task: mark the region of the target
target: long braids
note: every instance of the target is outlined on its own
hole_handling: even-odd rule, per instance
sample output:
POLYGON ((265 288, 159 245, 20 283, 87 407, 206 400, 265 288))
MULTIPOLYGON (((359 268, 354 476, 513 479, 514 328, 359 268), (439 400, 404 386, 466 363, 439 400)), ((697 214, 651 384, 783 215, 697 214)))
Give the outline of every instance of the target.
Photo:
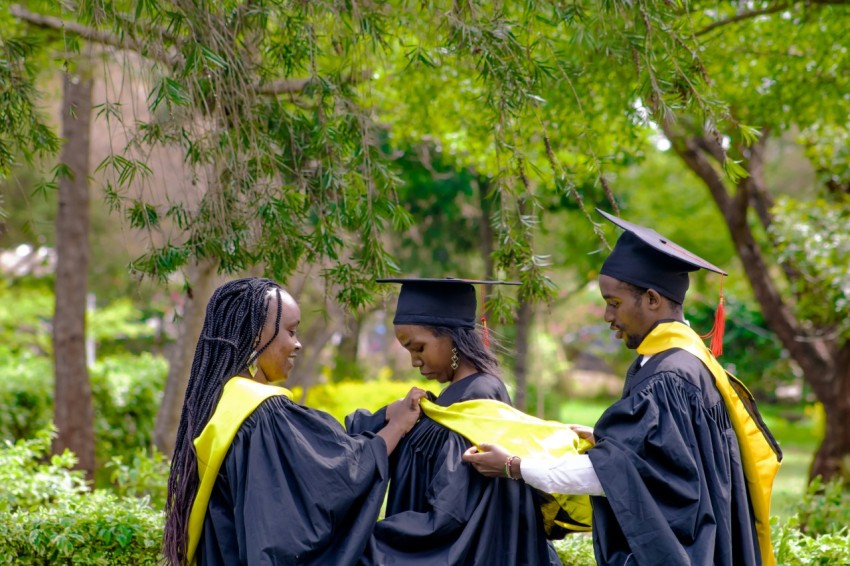
POLYGON ((229 379, 245 370, 278 335, 282 305, 282 288, 271 280, 259 278, 245 278, 225 283, 214 292, 207 307, 201 335, 197 345, 184 400, 169 477, 163 545, 163 553, 166 563, 175 566, 186 565, 187 559, 189 517, 199 484, 197 461, 193 441, 202 431, 208 422, 220 398, 225 384, 229 379), (274 335, 260 347, 259 340, 269 314, 269 303, 274 294, 277 298, 277 312, 274 335))

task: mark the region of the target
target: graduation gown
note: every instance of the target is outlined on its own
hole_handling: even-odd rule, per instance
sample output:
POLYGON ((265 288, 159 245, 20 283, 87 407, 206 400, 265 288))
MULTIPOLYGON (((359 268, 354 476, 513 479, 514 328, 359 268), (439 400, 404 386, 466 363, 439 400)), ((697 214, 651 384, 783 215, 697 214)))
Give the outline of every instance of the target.
MULTIPOLYGON (((462 453, 472 445, 463 437, 424 416, 397 446, 390 460, 391 474, 385 518, 378 522, 361 563, 365 565, 486 565, 503 564, 536 566, 561 564, 552 546, 546 540, 535 491, 523 482, 503 478, 493 479, 482 476, 462 460, 462 453)), ((450 385, 434 401, 443 406, 473 399, 494 399, 510 404, 510 398, 502 381, 494 376, 477 373, 450 385)), ((345 420, 350 433, 374 430, 385 423, 385 408, 373 414, 360 409, 345 420)))
POLYGON ((749 504, 739 445, 725 405, 706 366, 693 355, 681 349, 675 348, 654 355, 641 367, 638 359, 629 370, 622 399, 610 407, 595 425, 596 446, 587 451, 607 497, 593 497, 593 533, 595 554, 598 564, 664 566, 707 564, 735 566, 761 564, 759 545, 749 504))
POLYGON ((198 564, 222 566, 247 565, 354 565, 361 556, 380 512, 388 479, 388 460, 385 441, 371 433, 351 437, 331 415, 301 406, 284 397, 277 396, 266 400, 242 423, 226 455, 210 496, 197 553, 198 564))

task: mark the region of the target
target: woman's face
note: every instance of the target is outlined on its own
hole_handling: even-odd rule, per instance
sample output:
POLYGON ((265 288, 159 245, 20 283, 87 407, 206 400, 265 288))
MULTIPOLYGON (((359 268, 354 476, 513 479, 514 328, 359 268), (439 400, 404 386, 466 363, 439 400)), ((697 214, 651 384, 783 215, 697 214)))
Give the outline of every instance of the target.
POLYGON ((453 344, 451 338, 447 336, 436 336, 429 327, 415 325, 395 325, 395 336, 400 344, 410 353, 412 366, 419 369, 420 373, 428 379, 443 383, 452 381, 456 371, 451 367, 452 359, 452 350, 453 344))
MULTIPOLYGON (((301 345, 296 336, 297 328, 300 322, 300 309, 294 299, 288 294, 281 290, 280 295, 281 311, 277 335, 260 355, 257 361, 258 370, 254 379, 261 382, 274 382, 286 380, 294 367, 295 359, 301 349, 301 345)), ((276 292, 272 291, 266 323, 261 333, 259 348, 273 337, 275 330, 275 320, 278 310, 278 296, 276 292)))

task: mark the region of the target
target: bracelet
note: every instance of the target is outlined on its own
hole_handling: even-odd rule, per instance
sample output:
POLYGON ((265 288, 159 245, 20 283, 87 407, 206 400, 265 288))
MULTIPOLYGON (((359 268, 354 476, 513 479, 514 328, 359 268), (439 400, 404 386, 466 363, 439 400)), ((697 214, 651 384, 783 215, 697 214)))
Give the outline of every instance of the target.
POLYGON ((514 480, 519 480, 513 476, 512 469, 512 464, 513 460, 518 458, 518 456, 513 455, 508 457, 505 466, 505 473, 507 478, 514 480))

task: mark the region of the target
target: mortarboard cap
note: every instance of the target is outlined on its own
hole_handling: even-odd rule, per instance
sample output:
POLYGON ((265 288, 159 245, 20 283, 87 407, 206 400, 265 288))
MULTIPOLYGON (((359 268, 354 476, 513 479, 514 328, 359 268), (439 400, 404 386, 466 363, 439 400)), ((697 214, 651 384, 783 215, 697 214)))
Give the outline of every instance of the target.
POLYGON ((393 323, 399 325, 437 326, 471 328, 475 327, 477 305, 476 294, 473 285, 489 285, 498 284, 519 285, 520 282, 489 281, 449 278, 387 278, 376 280, 380 283, 400 283, 401 287, 393 323))
POLYGON ((724 271, 659 234, 654 230, 626 221, 597 209, 599 213, 611 222, 625 230, 616 243, 614 248, 603 264, 600 273, 643 288, 652 288, 664 296, 678 303, 683 303, 689 284, 689 273, 702 268, 724 275, 728 275, 724 271))
MULTIPOLYGON (((683 303, 689 284, 689 272, 705 269, 726 276, 726 272, 666 238, 653 230, 621 219, 597 209, 600 214, 611 222, 625 230, 616 243, 614 248, 603 264, 600 273, 643 288, 652 288, 662 295, 679 303, 683 303)), ((718 356, 722 354, 722 345, 725 328, 725 308, 721 282, 719 303, 715 316, 714 328, 702 338, 711 338, 711 350, 713 355, 718 356)))

